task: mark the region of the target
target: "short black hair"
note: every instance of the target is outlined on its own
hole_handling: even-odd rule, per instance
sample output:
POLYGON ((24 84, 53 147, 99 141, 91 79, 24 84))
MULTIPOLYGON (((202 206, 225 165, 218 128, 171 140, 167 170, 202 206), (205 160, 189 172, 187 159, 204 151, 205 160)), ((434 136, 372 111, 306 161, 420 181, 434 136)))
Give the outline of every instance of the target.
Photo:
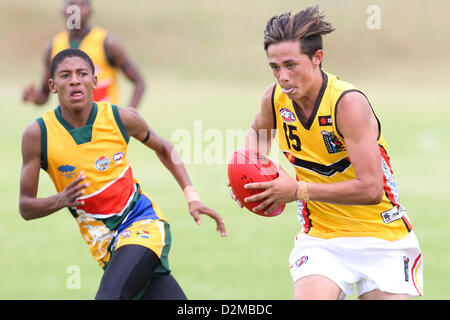
POLYGON ((78 49, 71 48, 60 51, 58 54, 57 53, 54 57, 51 62, 50 67, 50 76, 53 80, 54 74, 59 64, 65 59, 71 57, 79 57, 86 61, 88 64, 93 74, 95 74, 95 68, 93 63, 90 57, 83 51, 78 49))

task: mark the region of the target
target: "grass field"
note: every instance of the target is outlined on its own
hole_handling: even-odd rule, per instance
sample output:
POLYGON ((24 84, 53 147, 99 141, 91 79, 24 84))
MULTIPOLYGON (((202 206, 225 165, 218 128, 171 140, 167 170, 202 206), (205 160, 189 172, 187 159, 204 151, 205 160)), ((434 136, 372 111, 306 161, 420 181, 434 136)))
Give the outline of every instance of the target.
MULTIPOLYGON (((382 21, 380 30, 367 30, 365 23, 369 1, 340 5, 325 0, 319 3, 338 29, 324 40, 327 51, 324 69, 354 83, 367 94, 382 124, 403 203, 412 221, 424 255, 424 299, 450 299, 450 239, 448 232, 450 225, 448 179, 450 175, 450 93, 448 89, 448 41, 441 42, 448 24, 444 18, 450 7, 445 1, 379 1, 382 21), (403 23, 396 19, 401 14, 403 23)), ((213 130, 224 135, 227 129, 244 130, 248 128, 258 107, 263 90, 272 80, 262 49, 262 31, 268 18, 274 14, 303 8, 313 2, 288 1, 281 6, 269 1, 171 1, 167 4, 154 4, 141 0, 125 11, 118 1, 95 1, 96 15, 93 20, 116 33, 128 47, 131 54, 142 68, 149 85, 140 110, 155 131, 170 140, 178 129, 185 129, 193 134, 196 121, 201 121, 203 133, 213 130)), ((92 299, 95 295, 102 272, 90 255, 70 214, 63 210, 43 219, 25 222, 18 213, 19 176, 21 163, 20 144, 23 129, 43 112, 54 107, 55 97, 42 109, 21 103, 20 96, 23 86, 32 80, 39 81, 41 53, 44 42, 63 26, 57 8, 51 6, 51 0, 36 2, 7 0, 0 3, 0 36, 8 42, 8 48, 2 51, 0 83, 0 105, 3 117, 0 133, 2 144, 0 161, 1 175, 0 197, 3 209, 0 236, 2 255, 0 259, 0 299, 92 299), (80 289, 68 289, 69 266, 78 266, 81 273, 80 289)), ((216 209, 227 222, 228 238, 221 239, 213 222, 203 217, 203 226, 197 226, 189 215, 183 195, 175 181, 150 150, 133 140, 130 144, 129 158, 135 174, 145 189, 161 207, 171 223, 173 242, 170 258, 173 273, 190 299, 291 299, 293 294, 287 259, 299 228, 295 205, 290 204, 281 216, 269 219, 256 216, 238 208, 229 196, 225 183, 227 150, 223 147, 219 163, 211 164, 189 162, 186 166, 204 203, 216 209)), ((54 188, 46 174, 42 172, 39 196, 54 194, 54 188)), ((130 94, 129 85, 121 78, 125 103, 130 94)), ((212 142, 203 136, 201 149, 204 154, 212 142)), ((282 165, 293 174, 282 158, 282 165)))

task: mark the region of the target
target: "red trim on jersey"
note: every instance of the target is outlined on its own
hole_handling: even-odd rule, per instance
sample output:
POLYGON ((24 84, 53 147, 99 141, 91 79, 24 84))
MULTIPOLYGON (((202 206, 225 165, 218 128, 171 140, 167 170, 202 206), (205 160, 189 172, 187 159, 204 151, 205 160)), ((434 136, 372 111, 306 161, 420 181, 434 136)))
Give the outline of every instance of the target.
MULTIPOLYGON (((387 197, 391 202, 392 204, 398 208, 400 208, 400 204, 395 201, 395 198, 393 194, 391 189, 387 183, 386 177, 383 173, 383 176, 384 190, 387 197)), ((393 171, 390 163, 390 159, 385 149, 380 145, 379 144, 379 148, 381 155, 388 166, 391 173, 393 175, 393 171)), ((409 233, 413 228, 411 224, 405 216, 403 216, 402 219, 409 233)))
POLYGON ((80 198, 84 201, 84 205, 75 207, 78 210, 83 210, 85 213, 95 215, 103 215, 120 214, 126 207, 135 190, 131 167, 128 167, 125 173, 107 187, 94 195, 80 198))
POLYGON ((405 225, 408 230, 408 232, 412 231, 413 229, 412 225, 411 224, 405 216, 403 216, 402 219, 405 225))
MULTIPOLYGON (((295 162, 295 156, 293 156, 290 152, 286 151, 285 150, 284 154, 290 163, 294 164, 295 162)), ((298 178, 297 179, 298 181, 298 178)))
MULTIPOLYGON (((391 189, 387 183, 386 177, 383 173, 384 192, 385 190, 386 195, 391 202, 394 206, 400 207, 400 206, 395 200, 394 194, 393 194, 391 189)), ((388 166, 391 173, 392 175, 393 173, 393 171, 389 160, 390 160, 389 156, 387 154, 385 149, 380 145, 379 144, 379 148, 381 155, 388 166)))
POLYGON ((411 277, 413 281, 413 284, 416 290, 421 297, 423 295, 421 291, 417 288, 417 286, 414 275, 415 269, 418 262, 421 259, 422 255, 423 254, 419 254, 419 255, 416 259, 412 267, 411 272, 411 277))
POLYGON ((304 220, 304 226, 303 224, 304 229, 304 233, 306 234, 310 231, 311 227, 311 219, 309 218, 310 214, 309 210, 307 207, 307 203, 302 200, 303 210, 302 208, 302 213, 304 220))

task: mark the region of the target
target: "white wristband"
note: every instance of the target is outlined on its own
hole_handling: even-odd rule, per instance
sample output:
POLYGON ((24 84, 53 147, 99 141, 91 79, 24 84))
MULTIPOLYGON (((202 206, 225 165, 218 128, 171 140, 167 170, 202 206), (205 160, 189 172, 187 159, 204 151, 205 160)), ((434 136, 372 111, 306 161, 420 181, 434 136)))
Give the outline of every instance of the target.
POLYGON ((200 198, 195 189, 193 186, 189 185, 190 186, 185 187, 183 191, 184 191, 185 196, 188 203, 194 201, 200 201, 200 198))

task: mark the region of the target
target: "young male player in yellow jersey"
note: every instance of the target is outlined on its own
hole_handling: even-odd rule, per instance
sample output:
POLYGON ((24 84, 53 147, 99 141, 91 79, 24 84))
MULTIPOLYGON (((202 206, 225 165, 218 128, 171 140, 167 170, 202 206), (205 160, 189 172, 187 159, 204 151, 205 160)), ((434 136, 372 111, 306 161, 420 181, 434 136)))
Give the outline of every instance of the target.
POLYGON ((170 274, 168 255, 171 241, 169 224, 159 208, 143 190, 140 184, 134 177, 127 159, 128 138, 133 137, 155 151, 161 161, 173 175, 185 193, 191 215, 200 224, 199 214, 205 214, 214 219, 222 236, 226 236, 225 224, 218 213, 202 204, 176 151, 170 143, 151 130, 145 120, 132 108, 120 108, 108 102, 93 102, 92 91, 97 83, 92 62, 83 51, 76 49, 66 49, 57 54, 51 62, 49 84, 50 90, 58 95, 59 105, 56 109, 49 111, 26 128, 23 134, 22 145, 23 164, 21 170, 19 210, 25 220, 41 218, 67 207, 79 225, 81 233, 95 259, 105 270, 96 299, 129 299, 133 298, 154 299, 185 299, 184 293, 170 274), (50 175, 58 193, 46 198, 37 198, 40 167, 50 175))
POLYGON ((50 40, 44 51, 44 70, 41 79, 41 84, 37 89, 32 82, 23 90, 23 99, 36 104, 41 105, 46 103, 50 92, 48 86, 50 60, 59 52, 64 49, 71 48, 77 48, 87 53, 94 63, 98 82, 97 87, 94 91, 93 96, 94 101, 106 101, 116 104, 124 104, 119 101, 118 70, 122 70, 124 74, 133 84, 133 91, 131 100, 127 106, 137 108, 145 89, 145 82, 137 67, 130 59, 122 45, 117 38, 113 36, 106 30, 95 26, 91 26, 89 20, 92 14, 91 0, 64 0, 62 11, 67 30, 58 33, 54 38, 50 40), (79 28, 75 25, 67 24, 67 20, 77 11, 66 10, 71 6, 78 6, 80 15, 80 23, 79 28))
POLYGON ((295 299, 334 299, 343 298, 352 292, 355 284, 360 299, 403 299, 410 295, 422 295, 422 255, 404 207, 399 202, 399 195, 379 122, 364 94, 353 86, 322 70, 321 65, 323 59, 322 36, 334 30, 315 6, 292 15, 288 13, 273 17, 268 21, 264 34, 264 44, 269 64, 277 81, 266 89, 259 109, 246 139, 245 147, 258 146, 261 151, 269 153, 272 138, 270 129, 276 129, 276 140, 281 149, 295 168, 297 181, 293 179, 280 168, 280 177, 270 182, 247 184, 248 189, 265 189, 262 193, 248 197, 245 201, 264 200, 261 204, 254 208, 255 212, 264 209, 269 213, 281 203, 298 201, 298 217, 302 225, 289 259, 295 299))

